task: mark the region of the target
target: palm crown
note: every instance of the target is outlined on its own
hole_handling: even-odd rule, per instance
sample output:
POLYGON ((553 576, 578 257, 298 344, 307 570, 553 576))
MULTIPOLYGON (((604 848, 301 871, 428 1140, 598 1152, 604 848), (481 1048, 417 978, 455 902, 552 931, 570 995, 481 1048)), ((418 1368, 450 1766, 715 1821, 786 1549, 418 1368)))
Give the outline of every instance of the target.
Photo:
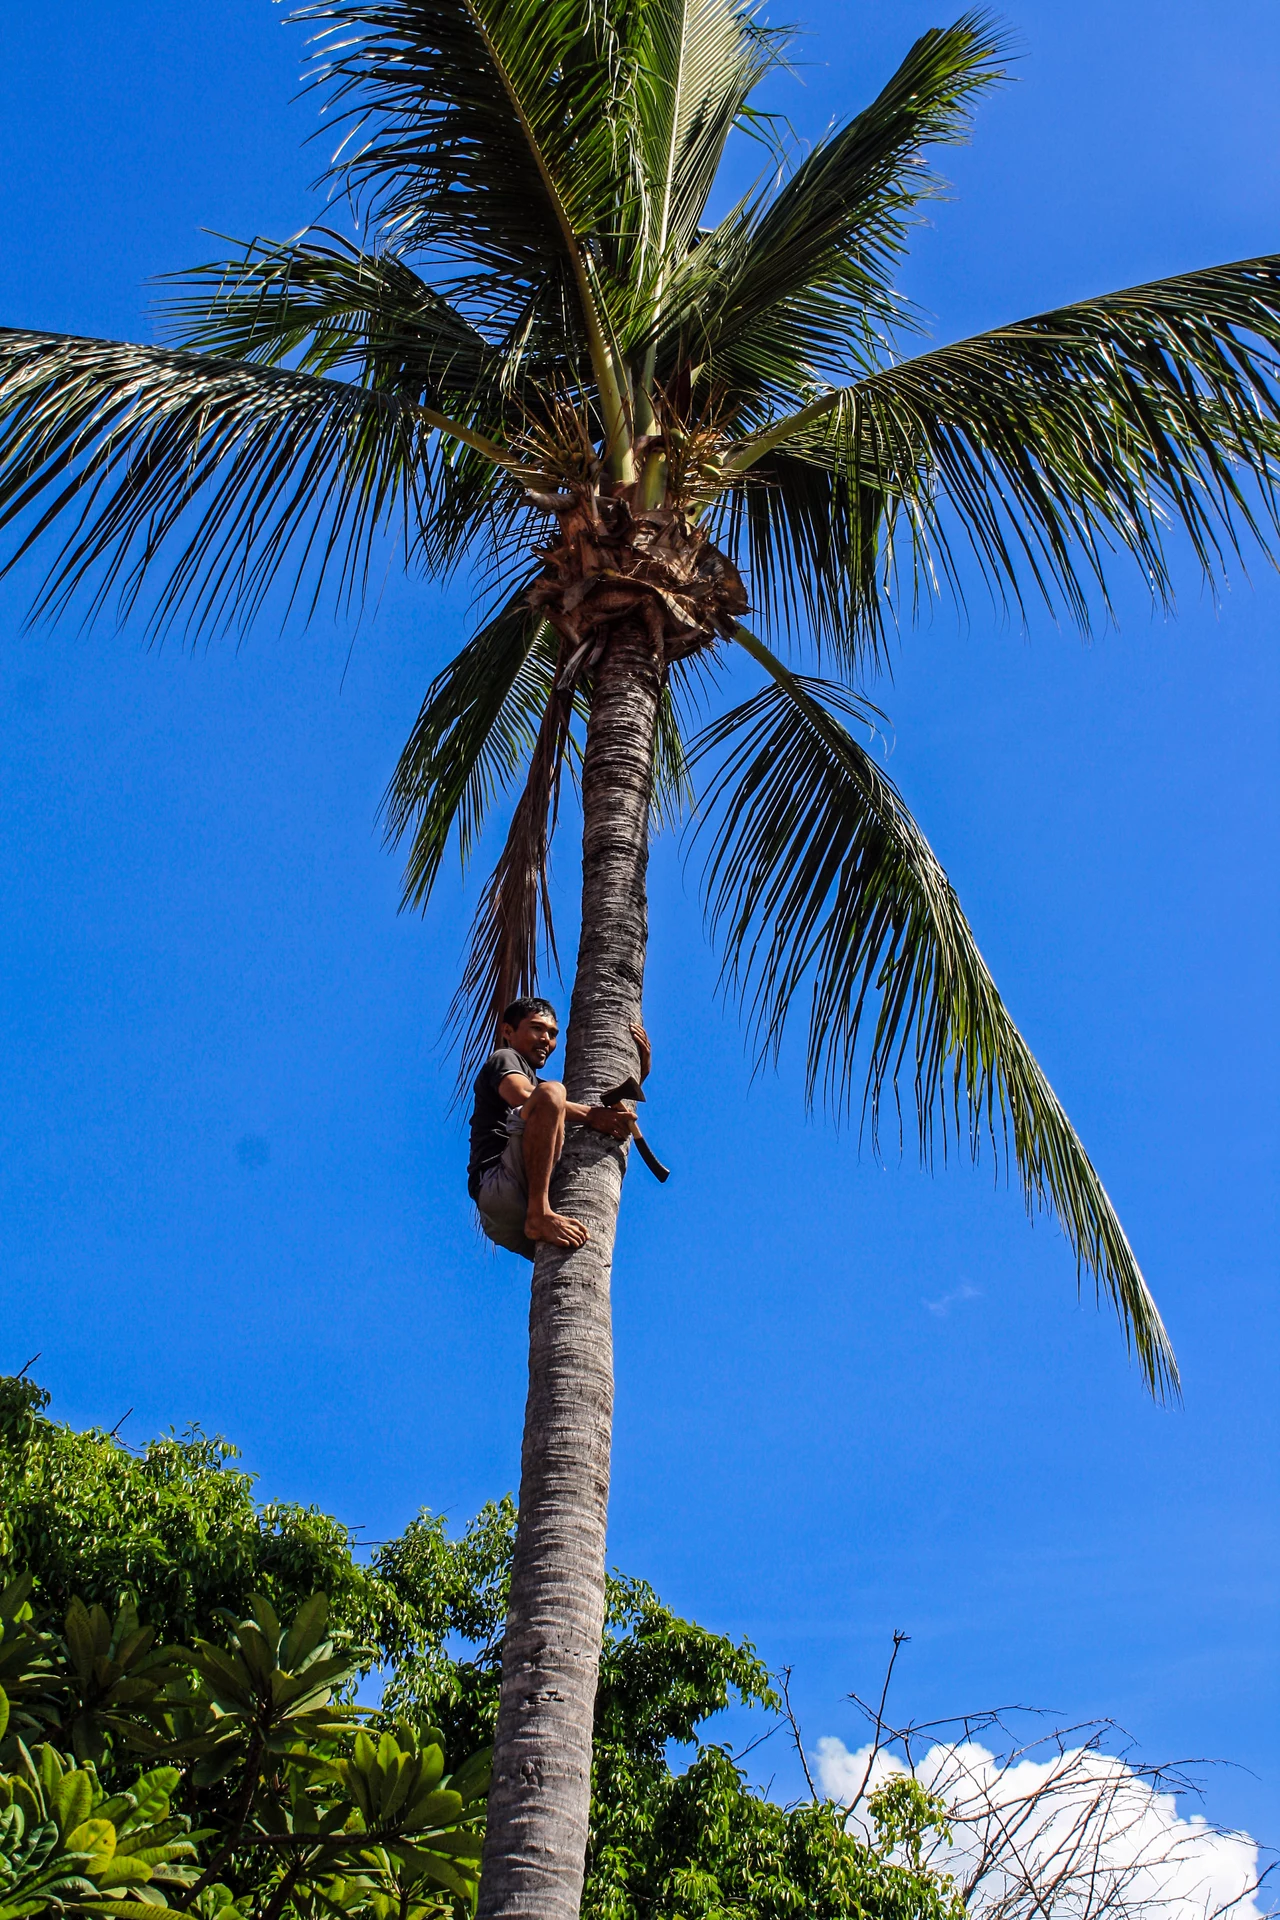
POLYGON ((282 573, 291 596, 360 595, 375 542, 394 532, 409 566, 437 575, 465 558, 486 575, 490 616, 431 685, 386 796, 388 836, 409 839, 405 900, 425 906, 452 836, 466 862, 492 806, 515 793, 508 841, 482 899, 458 1002, 465 1069, 489 1042, 495 1009, 532 982, 540 943, 551 938, 545 871, 564 767, 575 769, 599 660, 619 622, 642 623, 664 665, 652 795, 668 817, 696 795, 709 918, 763 1049, 777 1048, 789 1009, 808 994, 808 1090, 844 1108, 864 1082, 870 1128, 904 1068, 912 1078, 921 1137, 1007 1147, 1030 1205, 1054 1208, 1083 1266, 1111 1296, 1152 1385, 1177 1384, 1165 1332, 1105 1190, 993 984, 945 874, 865 739, 876 717, 862 690, 883 659, 888 610, 976 573, 1006 602, 1042 601, 1086 623, 1115 551, 1133 556, 1158 597, 1168 592, 1163 530, 1181 527, 1211 577, 1245 531, 1275 533, 1280 260, 1253 259, 1082 303, 942 348, 899 357, 915 321, 892 284, 916 205, 935 187, 923 150, 963 137, 971 102, 1000 76, 1001 40, 983 14, 923 35, 871 105, 788 168, 753 97, 785 41, 729 0, 323 0, 300 11, 313 30, 310 76, 345 132, 325 179, 361 210, 363 245, 322 228, 182 275, 165 304, 172 346, 138 346, 13 331, 0 334, 0 524, 16 524, 19 556, 56 523, 66 530, 36 601, 40 613, 150 594, 155 625, 247 622, 282 573), (691 693, 730 656, 732 642, 764 669, 764 688, 690 737, 691 693), (735 128, 762 141, 763 182, 713 222, 706 210, 735 128), (830 677, 788 666, 742 621, 749 609, 830 677))

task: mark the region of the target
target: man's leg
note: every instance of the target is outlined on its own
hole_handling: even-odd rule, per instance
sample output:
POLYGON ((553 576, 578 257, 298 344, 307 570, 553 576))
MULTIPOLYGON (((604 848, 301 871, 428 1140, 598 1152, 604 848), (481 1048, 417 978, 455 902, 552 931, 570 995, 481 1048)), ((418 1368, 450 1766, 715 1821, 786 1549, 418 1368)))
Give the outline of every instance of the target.
POLYGON ((549 1182, 564 1145, 566 1092, 563 1084, 543 1081, 522 1108, 524 1123, 522 1142, 528 1194, 528 1210, 524 1228, 529 1239, 573 1248, 584 1244, 589 1236, 584 1225, 575 1219, 555 1213, 550 1207, 549 1182))

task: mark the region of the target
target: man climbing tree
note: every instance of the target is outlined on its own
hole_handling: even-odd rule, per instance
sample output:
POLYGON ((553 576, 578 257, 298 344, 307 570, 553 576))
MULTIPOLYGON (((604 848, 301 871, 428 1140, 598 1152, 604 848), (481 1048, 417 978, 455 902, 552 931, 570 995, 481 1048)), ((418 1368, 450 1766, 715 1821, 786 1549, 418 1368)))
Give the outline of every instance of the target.
MULTIPOLYGON (((16 530, 16 554, 61 535, 35 609, 56 616, 84 589, 89 611, 154 590, 154 624, 247 625, 278 578, 309 607, 325 582, 358 597, 379 536, 394 529, 409 565, 432 575, 470 559, 492 591, 488 618, 432 683, 387 795, 389 837, 410 836, 405 902, 425 907, 452 835, 466 860, 495 801, 516 789, 506 842, 483 896, 455 1011, 468 1083, 551 943, 546 871, 567 765, 581 801, 583 909, 566 1047, 564 1099, 587 1112, 633 1068, 647 945, 646 872, 650 828, 680 812, 698 778, 708 917, 764 1050, 777 1050, 796 999, 808 998, 807 1092, 846 1108, 862 1083, 871 1135, 905 1065, 926 1157, 934 1134, 1007 1153, 1031 1208, 1053 1209, 1082 1269, 1111 1300, 1150 1387, 1177 1387, 1166 1330, 1098 1175, 994 985, 946 874, 862 735, 892 622, 935 586, 982 583, 1015 611, 1036 600, 1086 626, 1119 554, 1167 601, 1170 526, 1214 581, 1247 532, 1274 546, 1280 515, 1280 258, 1263 256, 1081 302, 933 350, 910 352, 918 319, 892 285, 915 208, 934 189, 924 150, 965 136, 971 103, 1001 75, 1001 36, 981 12, 922 35, 865 110, 803 147, 769 154, 764 179, 714 219, 706 212, 734 129, 769 143, 783 126, 755 98, 787 41, 738 0, 314 0, 311 78, 347 135, 326 177, 332 202, 358 209, 354 238, 322 229, 194 270, 169 300, 170 346, 123 344, 37 332, 0 332, 0 527, 16 530), (691 738, 688 696, 734 664, 761 682, 691 738), (811 649, 797 672, 754 629, 811 649)), ((603 1600, 612 1400, 609 1274, 627 1143, 591 1123, 568 1128, 553 1179, 554 1214, 583 1232, 536 1241, 522 1481, 479 1914, 570 1920, 580 1906, 603 1600)))
MULTIPOLYGON (((551 1210, 549 1183, 563 1151, 566 1124, 586 1125, 618 1141, 629 1138, 635 1123, 622 1106, 590 1106, 569 1100, 563 1083, 539 1079, 539 1072, 558 1043, 558 1019, 550 1001, 526 995, 504 1009, 499 1028, 500 1044, 480 1069, 473 1090, 468 1187, 487 1237, 496 1245, 533 1261, 538 1241, 564 1247, 581 1247, 589 1237, 584 1223, 551 1210)), ((652 1061, 648 1038, 637 1022, 630 1027, 640 1055, 640 1080, 646 1078, 652 1061)))

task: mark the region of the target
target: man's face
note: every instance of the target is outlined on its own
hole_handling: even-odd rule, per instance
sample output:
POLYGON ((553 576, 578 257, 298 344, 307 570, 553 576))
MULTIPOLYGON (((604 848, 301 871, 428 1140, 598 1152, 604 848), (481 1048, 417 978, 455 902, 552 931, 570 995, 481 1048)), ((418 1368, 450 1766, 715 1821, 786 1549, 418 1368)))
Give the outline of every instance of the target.
POLYGON ((502 1029, 505 1044, 512 1046, 538 1067, 542 1066, 555 1048, 558 1038, 558 1024, 554 1014, 542 1010, 526 1015, 515 1028, 506 1023, 502 1029))

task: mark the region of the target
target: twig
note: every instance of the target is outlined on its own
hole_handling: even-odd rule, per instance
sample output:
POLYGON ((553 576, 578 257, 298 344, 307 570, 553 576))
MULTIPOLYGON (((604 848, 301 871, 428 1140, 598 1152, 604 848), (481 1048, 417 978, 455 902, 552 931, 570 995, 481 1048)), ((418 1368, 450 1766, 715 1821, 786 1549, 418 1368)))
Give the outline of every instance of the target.
POLYGON ((809 1788, 812 1801, 816 1804, 820 1799, 808 1764, 798 1723, 790 1701, 789 1686, 792 1669, 788 1667, 782 1670, 781 1685, 785 1716, 790 1726, 794 1744, 809 1788))
POLYGON ((856 1795, 845 1810, 846 1821, 861 1801, 866 1790, 874 1764, 883 1743, 884 1721, 884 1711, 895 1666, 901 1647, 909 1641, 910 1636, 900 1630, 895 1630, 893 1637, 893 1647, 888 1663, 879 1704, 874 1717, 874 1739, 863 1777, 856 1795))
POLYGON ((780 1717, 775 1724, 759 1735, 740 1750, 735 1750, 734 1755, 735 1760, 740 1761, 767 1742, 779 1731, 783 1722, 780 1717))

